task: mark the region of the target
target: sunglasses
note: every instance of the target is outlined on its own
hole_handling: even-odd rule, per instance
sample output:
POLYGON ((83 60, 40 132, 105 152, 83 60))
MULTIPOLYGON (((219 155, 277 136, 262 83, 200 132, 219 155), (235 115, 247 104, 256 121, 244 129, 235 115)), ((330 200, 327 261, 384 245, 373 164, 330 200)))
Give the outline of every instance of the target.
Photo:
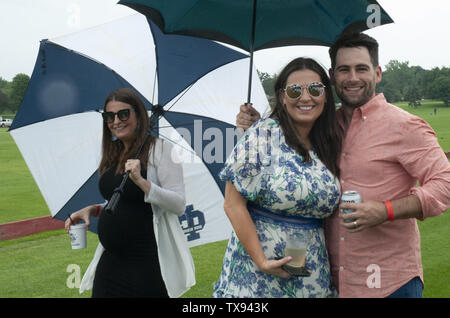
MULTIPOLYGON (((289 99, 294 100, 299 99, 302 95, 303 94, 304 86, 302 86, 298 84, 289 84, 284 90, 286 95, 289 99)), ((305 87, 309 95, 314 98, 318 98, 318 97, 322 96, 325 90, 325 86, 323 83, 319 82, 314 82, 305 87)))
POLYGON ((132 108, 128 108, 130 109, 122 109, 115 113, 113 112, 103 112, 102 115, 104 122, 109 123, 110 123, 114 122, 116 114, 120 121, 125 121, 129 119, 131 110, 132 111, 136 111, 132 108))

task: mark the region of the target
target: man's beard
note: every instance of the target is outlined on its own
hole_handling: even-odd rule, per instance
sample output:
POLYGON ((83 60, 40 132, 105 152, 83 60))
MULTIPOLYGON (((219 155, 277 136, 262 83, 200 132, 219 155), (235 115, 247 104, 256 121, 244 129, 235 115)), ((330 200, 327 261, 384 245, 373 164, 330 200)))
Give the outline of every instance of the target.
POLYGON ((367 103, 375 94, 375 88, 372 84, 368 84, 364 86, 362 94, 357 96, 352 96, 348 97, 344 92, 344 88, 343 87, 340 89, 336 87, 335 88, 336 93, 344 105, 345 105, 352 108, 356 108, 361 106, 367 103))

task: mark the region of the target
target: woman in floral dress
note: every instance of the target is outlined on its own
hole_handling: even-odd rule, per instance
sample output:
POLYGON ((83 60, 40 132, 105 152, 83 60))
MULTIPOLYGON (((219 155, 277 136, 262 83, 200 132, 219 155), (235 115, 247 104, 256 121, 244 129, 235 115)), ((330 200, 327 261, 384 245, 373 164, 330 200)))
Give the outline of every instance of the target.
POLYGON ((322 221, 337 208, 340 196, 339 173, 337 162, 340 151, 340 141, 335 118, 335 106, 330 83, 326 73, 318 63, 309 58, 298 58, 289 63, 280 74, 275 84, 276 104, 271 114, 255 123, 238 142, 220 174, 221 179, 226 181, 224 209, 234 229, 225 253, 221 275, 214 287, 213 297, 332 297, 337 295, 331 284, 330 270, 322 225, 322 221), (285 254, 286 242, 289 235, 307 237, 306 263, 305 267, 310 276, 293 276, 283 267, 293 259, 285 254))

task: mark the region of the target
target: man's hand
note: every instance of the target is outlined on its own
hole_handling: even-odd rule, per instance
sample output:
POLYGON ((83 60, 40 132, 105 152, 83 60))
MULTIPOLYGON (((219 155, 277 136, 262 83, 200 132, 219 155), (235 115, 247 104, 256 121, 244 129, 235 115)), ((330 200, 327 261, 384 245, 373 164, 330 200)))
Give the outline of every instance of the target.
MULTIPOLYGON (((366 228, 376 226, 384 222, 388 219, 387 209, 384 203, 385 202, 368 200, 361 203, 341 203, 339 207, 340 210, 345 209, 352 209, 356 212, 346 214, 340 213, 340 217, 344 220, 352 220, 352 222, 343 224, 346 229, 351 232, 358 232, 366 228)), ((391 201, 394 213, 394 220, 400 219, 415 218, 423 219, 423 214, 420 199, 415 195, 408 195, 408 196, 391 201)))
POLYGON ((352 209, 356 211, 352 213, 340 213, 340 217, 344 220, 353 220, 349 223, 343 223, 344 227, 350 232, 358 232, 370 227, 376 226, 386 221, 387 219, 387 211, 385 206, 383 202, 375 201, 367 201, 360 203, 341 203, 339 207, 340 210, 345 209, 352 209))
POLYGON ((261 116, 259 112, 253 108, 251 103, 247 104, 244 104, 240 106, 240 111, 236 118, 236 124, 237 128, 240 128, 244 130, 244 131, 248 129, 252 124, 261 118, 261 116))

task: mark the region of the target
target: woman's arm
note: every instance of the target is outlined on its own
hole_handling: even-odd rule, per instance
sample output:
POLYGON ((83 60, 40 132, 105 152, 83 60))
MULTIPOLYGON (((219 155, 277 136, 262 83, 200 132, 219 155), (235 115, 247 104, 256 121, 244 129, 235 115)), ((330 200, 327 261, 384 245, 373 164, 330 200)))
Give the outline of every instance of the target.
POLYGON ((247 209, 247 200, 239 193, 231 182, 227 181, 225 191, 225 198, 224 209, 230 221, 239 240, 259 269, 266 273, 276 275, 285 278, 289 278, 290 276, 287 272, 282 269, 281 266, 292 260, 291 257, 286 257, 280 260, 268 260, 263 252, 262 247, 259 241, 255 226, 247 209))
MULTIPOLYGON (((174 213, 179 216, 185 212, 185 190, 182 163, 178 159, 175 151, 173 151, 173 146, 168 142, 160 142, 163 144, 156 143, 155 146, 156 147, 155 152, 161 152, 154 155, 160 159, 153 162, 156 166, 156 174, 161 185, 160 186, 149 180, 145 180, 148 184, 147 191, 145 191, 145 202, 154 204, 159 206, 165 210, 174 213)), ((150 165, 147 169, 151 169, 150 165)))

